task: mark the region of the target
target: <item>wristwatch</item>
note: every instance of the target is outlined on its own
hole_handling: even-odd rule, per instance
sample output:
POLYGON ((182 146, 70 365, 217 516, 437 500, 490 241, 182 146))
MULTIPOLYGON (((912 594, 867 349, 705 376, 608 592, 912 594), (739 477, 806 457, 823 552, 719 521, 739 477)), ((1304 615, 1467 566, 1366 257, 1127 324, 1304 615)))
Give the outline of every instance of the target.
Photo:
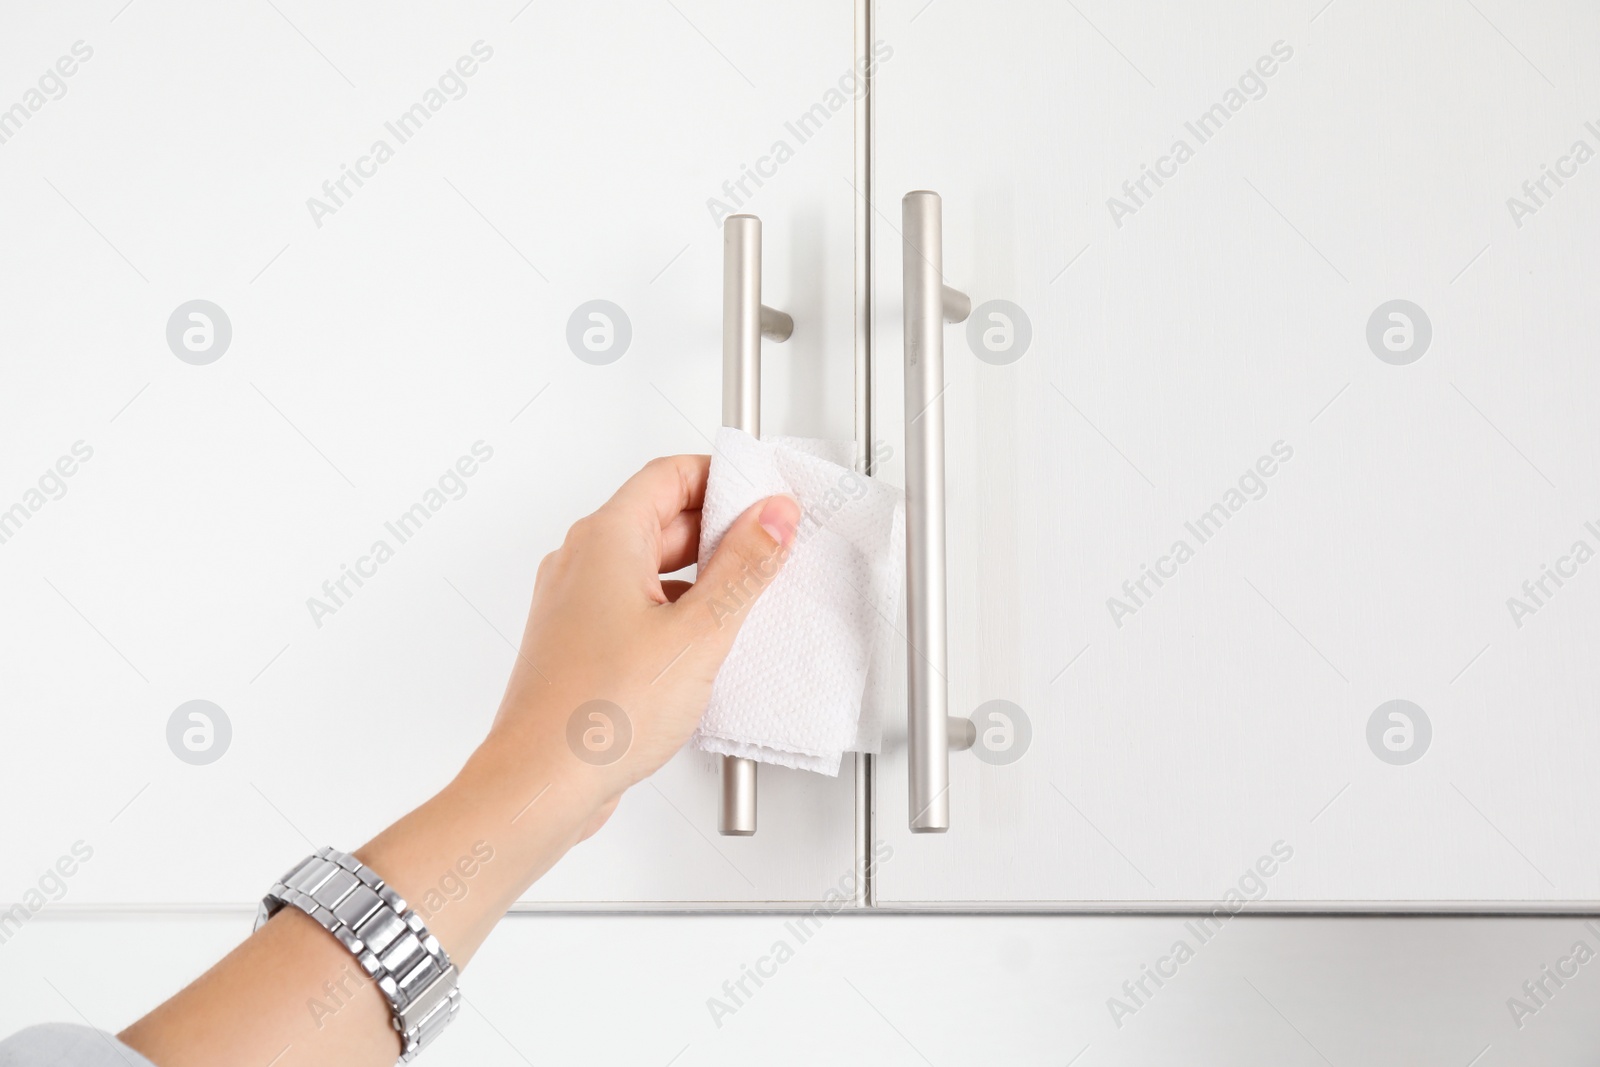
POLYGON ((274 884, 257 911, 256 930, 286 905, 295 907, 319 923, 348 949, 389 1001, 395 1028, 402 1040, 401 1062, 409 1062, 447 1026, 459 1009, 458 973, 435 937, 427 929, 421 918, 381 878, 350 855, 325 847, 296 865, 274 884))

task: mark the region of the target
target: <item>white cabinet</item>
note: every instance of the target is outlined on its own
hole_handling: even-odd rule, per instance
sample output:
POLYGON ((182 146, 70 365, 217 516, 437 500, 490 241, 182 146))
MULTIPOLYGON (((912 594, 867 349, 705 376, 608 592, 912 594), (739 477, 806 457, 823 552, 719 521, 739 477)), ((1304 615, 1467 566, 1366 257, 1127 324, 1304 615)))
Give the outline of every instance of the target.
MULTIPOLYGON (((1580 920, 1251 918, 1230 924, 1157 987, 1149 978, 1180 938, 1194 939, 1177 916, 896 917, 843 913, 801 942, 783 916, 515 917, 502 923, 462 976, 465 1005, 425 1060, 446 1067, 498 1067, 559 1062, 734 1065, 886 1065, 1008 1064, 1143 1067, 1152 1064, 1356 1064, 1397 1067, 1426 1063, 1528 1063, 1564 1067, 1591 1064, 1600 1024, 1586 966, 1559 987, 1541 971, 1571 970, 1574 943, 1594 946, 1595 934, 1580 920), (1521 984, 1542 982, 1552 995, 1517 1017, 1510 1001, 1533 1006, 1521 984), (779 963, 772 954, 779 941, 794 949, 779 963), (1134 1009, 1112 1013, 1113 999, 1134 1009)), ((130 1023, 237 943, 249 923, 247 914, 36 922, 5 946, 0 1036, 31 1023, 85 1019, 112 1031, 130 1023), (143 961, 137 983, 102 965, 111 947, 143 961)))
MULTIPOLYGON (((310 845, 356 843, 441 785, 485 730, 511 661, 538 559, 649 456, 705 449, 720 419, 721 215, 748 210, 765 221, 765 300, 795 317, 794 339, 765 353, 764 430, 841 439, 854 434, 856 356, 871 340, 876 437, 902 454, 899 197, 916 188, 943 194, 946 279, 973 297, 974 315, 945 331, 952 710, 976 718, 983 755, 953 755, 949 834, 909 835, 902 709, 877 767, 876 828, 894 853, 876 876, 882 904, 1158 907, 1238 893, 1274 904, 1527 907, 1600 898, 1597 692, 1600 577, 1596 474, 1592 156, 1600 145, 1577 91, 1595 61, 1565 44, 1600 29, 1588 8, 1394 10, 1344 3, 1294 13, 1262 4, 883 3, 869 42, 849 0, 740 7, 679 0, 668 4, 509 5, 496 13, 409 5, 41 13, 0 40, 5 68, 41 74, 0 104, 4 392, 0 394, 0 677, 6 712, 0 802, 10 812, 0 880, 23 887, 80 839, 95 851, 69 889, 78 905, 245 903, 310 845), (861 51, 876 57, 871 208, 859 179, 851 68, 861 51), (858 341, 858 220, 870 220, 873 334, 858 341)), ((688 752, 627 797, 610 826, 534 887, 533 904, 745 904, 817 900, 849 877, 856 861, 856 783, 764 768, 756 837, 716 836, 717 762, 688 752)))
MULTIPOLYGON (((93 13, 50 9, 2 36, 11 94, 76 51, 71 78, 46 77, 40 107, 4 129, 0 186, 11 209, 0 257, 7 390, 0 394, 0 510, 22 506, 0 545, 0 637, 5 729, 0 798, 8 816, 0 884, 22 888, 80 838, 95 851, 69 888, 73 904, 246 902, 313 844, 353 846, 444 783, 487 727, 511 664, 540 556, 651 456, 704 450, 720 419, 721 240, 711 201, 765 219, 767 300, 794 315, 795 338, 766 356, 765 423, 774 432, 848 438, 851 433, 854 221, 852 114, 829 95, 853 62, 853 7, 847 2, 764 4, 759 17, 727 5, 680 0, 671 4, 504 5, 493 9, 369 3, 330 11, 292 3, 234 11, 137 5, 93 13), (168 748, 168 718, 193 699, 221 708, 230 730, 222 759, 192 767, 168 748)), ((606 833, 583 846, 533 890, 540 900, 602 902, 817 900, 853 864, 853 783, 767 769, 761 776, 761 834, 748 840, 717 838, 715 762, 687 753, 626 799, 606 833)))
MULTIPOLYGON (((973 319, 946 330, 951 713, 970 716, 997 699, 1022 708, 1032 732, 1025 753, 953 754, 949 834, 907 834, 903 749, 882 761, 877 826, 896 852, 877 882, 882 903, 1039 901, 1064 906, 1216 901, 1231 889, 1277 904, 1526 906, 1600 898, 1596 639, 1600 639, 1600 542, 1592 489, 1597 473, 1593 176, 1579 165, 1600 147, 1579 91, 1595 60, 1564 43, 1597 30, 1594 10, 1573 4, 1452 10, 1336 4, 1319 11, 1257 4, 881 5, 878 32, 895 50, 876 80, 878 432, 900 440, 899 195, 923 187, 943 194, 945 279, 973 298, 973 319)), ((985 711, 978 727, 1003 745, 1006 725, 985 711)))

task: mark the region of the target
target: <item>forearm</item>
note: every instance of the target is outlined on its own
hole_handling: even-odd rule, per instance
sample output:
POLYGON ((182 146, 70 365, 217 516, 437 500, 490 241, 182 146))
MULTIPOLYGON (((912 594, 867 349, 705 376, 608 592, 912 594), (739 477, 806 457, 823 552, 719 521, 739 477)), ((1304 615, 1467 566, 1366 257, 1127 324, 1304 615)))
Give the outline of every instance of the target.
MULTIPOLYGON (((224 1064, 284 1067, 317 1064, 386 1067, 397 1060, 399 1047, 388 1002, 336 938, 295 908, 285 908, 207 973, 120 1035, 123 1041, 162 1067, 213 1067, 224 1064)), ((420 914, 459 970, 463 968, 510 905, 581 837, 597 806, 582 782, 554 773, 562 765, 553 759, 523 762, 493 744, 486 744, 444 790, 354 852, 420 914)))

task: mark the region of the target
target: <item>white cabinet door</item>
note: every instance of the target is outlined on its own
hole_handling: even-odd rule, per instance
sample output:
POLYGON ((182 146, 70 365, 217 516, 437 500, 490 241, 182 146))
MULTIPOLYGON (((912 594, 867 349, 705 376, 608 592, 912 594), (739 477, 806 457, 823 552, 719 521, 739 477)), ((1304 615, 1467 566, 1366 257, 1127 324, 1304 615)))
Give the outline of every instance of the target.
MULTIPOLYGON (((9 209, 0 262, 5 389, 0 394, 0 660, 5 724, 0 803, 8 813, 0 884, 22 888, 79 839, 95 852, 71 887, 78 904, 245 902, 312 845, 353 846, 443 784, 486 730, 509 670, 539 558, 651 456, 704 450, 720 419, 721 210, 754 211, 766 222, 766 301, 794 315, 794 340, 766 353, 766 427, 774 433, 851 434, 854 218, 852 109, 835 87, 853 64, 850 2, 765 4, 759 17, 716 2, 484 6, 267 4, 243 9, 143 4, 12 14, 0 39, 0 185, 9 209), (197 699, 217 708, 202 721, 176 710, 197 699)), ((609 828, 536 886, 537 900, 593 902, 819 899, 852 865, 852 782, 769 770, 761 775, 759 835, 743 841, 716 837, 716 763, 688 753, 626 799, 609 828)))
MULTIPOLYGON (((444 1067, 505 1067, 549 1063, 737 1065, 919 1067, 965 1064, 1144 1067, 1152 1064, 1413 1067, 1417 1063, 1589 1065, 1600 1033, 1600 998, 1581 959, 1594 960, 1594 926, 1581 920, 1244 918, 1201 944, 1178 917, 886 916, 846 911, 833 919, 802 914, 728 917, 516 917, 501 923, 462 977, 465 1005, 426 1059, 444 1067), (1180 939, 1194 949, 1180 964, 1171 954, 1180 939)), ((1 1036, 36 1022, 85 1020, 115 1033, 200 973, 242 938, 250 917, 231 915, 43 919, 32 923, 3 947, 1 1036), (137 983, 103 964, 109 958, 141 960, 137 983)))
POLYGON ((1595 284, 1600 131, 1582 87, 1596 72, 1594 53, 1571 46, 1600 32, 1600 13, 1579 3, 1446 5, 1010 3, 882 3, 876 33, 893 47, 875 85, 878 432, 902 439, 899 197, 916 188, 943 194, 945 279, 972 296, 973 318, 946 331, 951 706, 993 741, 985 759, 953 755, 949 834, 906 833, 904 748, 883 760, 877 822, 896 853, 878 880, 882 901, 1039 901, 1071 906, 1258 898, 1270 905, 1527 907, 1600 898, 1600 715, 1600 547, 1595 284))

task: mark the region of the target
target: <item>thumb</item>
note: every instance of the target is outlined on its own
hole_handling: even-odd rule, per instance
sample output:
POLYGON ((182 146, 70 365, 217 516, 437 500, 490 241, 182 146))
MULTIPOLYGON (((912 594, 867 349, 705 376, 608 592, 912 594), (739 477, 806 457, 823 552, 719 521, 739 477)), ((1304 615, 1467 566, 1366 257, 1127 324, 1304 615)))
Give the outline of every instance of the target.
POLYGON ((725 655, 755 602, 778 574, 794 542, 801 512, 797 501, 783 494, 762 501, 752 506, 729 527, 708 563, 702 568, 694 585, 681 596, 673 608, 689 619, 697 632, 710 633, 725 655))

